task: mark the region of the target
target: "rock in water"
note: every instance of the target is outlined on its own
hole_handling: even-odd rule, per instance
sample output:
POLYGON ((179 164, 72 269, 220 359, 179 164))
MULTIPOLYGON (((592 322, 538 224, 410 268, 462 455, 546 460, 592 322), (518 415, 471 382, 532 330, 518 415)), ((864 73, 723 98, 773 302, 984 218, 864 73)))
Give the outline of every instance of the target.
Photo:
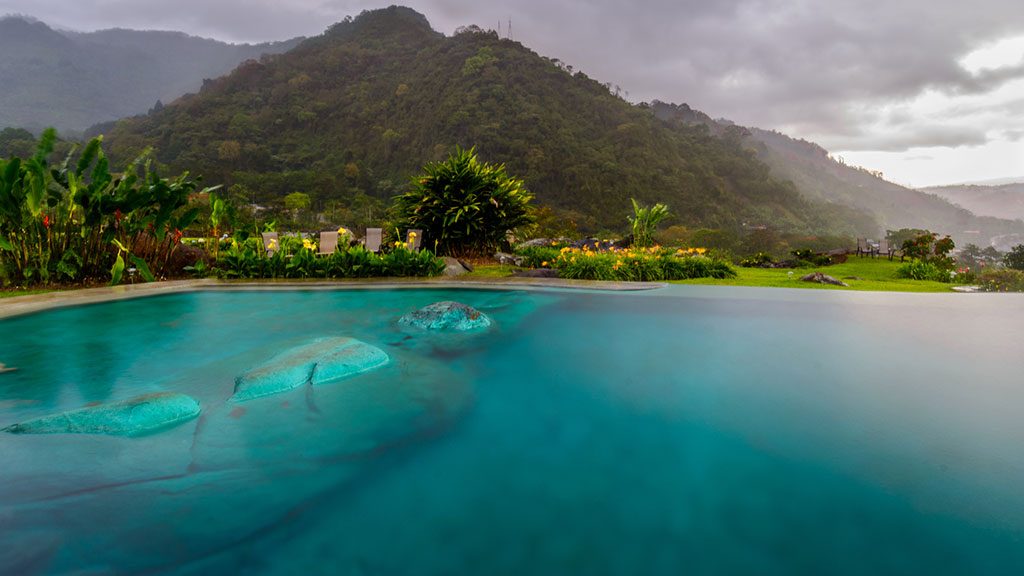
POLYGON ((346 337, 319 339, 311 343, 284 351, 266 363, 236 378, 234 401, 244 401, 288 391, 309 383, 318 385, 372 370, 389 362, 389 356, 380 349, 355 339, 346 337))
POLYGON ((311 377, 311 384, 316 385, 328 383, 372 370, 384 365, 389 361, 389 356, 383 350, 354 339, 348 339, 350 344, 341 346, 318 360, 311 377))
POLYGON ((143 395, 123 401, 84 408, 63 413, 39 418, 7 427, 2 431, 18 434, 51 434, 55 433, 100 434, 123 436, 140 436, 159 431, 190 420, 198 416, 200 412, 200 406, 198 401, 184 394, 167 392, 143 395))
POLYGON ((432 304, 421 309, 407 314, 400 319, 398 323, 429 330, 436 330, 467 331, 489 327, 491 322, 487 316, 472 307, 454 301, 446 301, 432 304))

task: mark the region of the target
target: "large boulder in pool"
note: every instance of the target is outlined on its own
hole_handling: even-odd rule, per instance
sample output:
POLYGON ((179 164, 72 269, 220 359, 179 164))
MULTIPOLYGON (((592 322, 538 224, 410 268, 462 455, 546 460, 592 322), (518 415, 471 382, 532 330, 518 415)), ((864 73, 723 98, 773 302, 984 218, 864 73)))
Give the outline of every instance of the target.
POLYGON ((489 327, 491 323, 490 319, 479 311, 467 305, 451 301, 444 301, 435 303, 413 312, 407 314, 399 320, 400 324, 428 330, 449 331, 469 331, 489 327))
POLYGON ((191 397, 183 394, 167 392, 144 395, 118 402, 93 406, 39 418, 7 427, 3 431, 16 434, 48 434, 61 433, 84 434, 101 434, 121 436, 141 436, 162 430, 190 420, 198 416, 200 412, 199 402, 191 397))
POLYGON ((388 355, 378 348, 347 336, 319 339, 311 343, 284 351, 267 362, 236 378, 234 401, 244 401, 289 391, 309 383, 316 385, 327 383, 376 369, 389 361, 388 355))

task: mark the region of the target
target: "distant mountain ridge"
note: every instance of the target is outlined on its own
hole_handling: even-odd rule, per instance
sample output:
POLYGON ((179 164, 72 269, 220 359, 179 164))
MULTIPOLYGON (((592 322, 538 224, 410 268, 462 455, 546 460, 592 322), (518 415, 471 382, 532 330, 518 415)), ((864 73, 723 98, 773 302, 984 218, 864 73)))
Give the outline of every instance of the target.
POLYGON ((155 113, 119 121, 107 134, 108 151, 124 160, 152 145, 159 160, 177 169, 189 169, 257 203, 272 202, 296 190, 311 194, 316 205, 356 202, 361 194, 386 200, 404 188, 425 162, 441 159, 457 145, 474 146, 486 160, 506 163, 511 172, 524 178, 538 200, 590 231, 624 228, 631 197, 643 202, 666 202, 676 216, 674 222, 694 227, 742 229, 746 224, 770 224, 783 232, 853 234, 863 221, 873 229, 878 226, 845 206, 805 200, 791 184, 770 176, 768 167, 738 143, 714 135, 702 126, 670 125, 657 119, 646 106, 631 105, 600 83, 494 33, 472 27, 449 38, 433 30, 423 15, 405 7, 369 11, 307 40, 289 52, 248 63, 155 113))
POLYGON ((262 54, 284 52, 299 44, 301 38, 281 42, 258 44, 231 44, 174 32, 113 29, 87 33, 56 30, 41 22, 16 16, 0 17, 0 127, 17 127, 37 131, 51 125, 64 132, 78 133, 94 124, 140 113, 152 108, 158 100, 166 103, 186 93, 198 90, 204 79, 224 75, 245 60, 259 58, 262 54))
POLYGON ((1005 218, 1024 220, 1024 182, 999 185, 961 185, 926 187, 922 191, 942 197, 977 214, 1005 218))
POLYGON ((992 238, 1024 232, 1024 224, 1012 220, 1021 217, 992 210, 976 210, 967 202, 957 201, 935 189, 914 190, 887 181, 878 173, 848 165, 832 157, 826 149, 815 143, 797 139, 772 131, 737 126, 726 120, 716 120, 684 104, 678 105, 655 102, 652 107, 658 117, 670 122, 706 125, 715 134, 740 138, 770 167, 774 176, 792 181, 805 196, 813 200, 840 204, 871 215, 881 229, 922 228, 950 235, 959 243, 988 244, 992 238))

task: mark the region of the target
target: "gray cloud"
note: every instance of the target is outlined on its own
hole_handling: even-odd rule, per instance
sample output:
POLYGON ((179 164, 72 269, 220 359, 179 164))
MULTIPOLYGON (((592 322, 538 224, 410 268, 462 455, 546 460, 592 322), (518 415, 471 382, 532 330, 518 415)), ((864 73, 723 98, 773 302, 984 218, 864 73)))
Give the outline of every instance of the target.
MULTIPOLYGON (((880 112, 882 107, 909 101, 928 90, 953 96, 984 95, 1024 75, 1024 64, 971 75, 957 61, 974 49, 1001 38, 1024 34, 1024 3, 1019 0, 981 0, 972 3, 923 0, 654 0, 628 3, 620 0, 522 0, 512 3, 489 0, 409 0, 407 4, 425 13, 437 29, 449 34, 456 26, 473 23, 493 29, 511 19, 514 37, 546 56, 557 57, 597 79, 622 86, 633 100, 684 101, 716 117, 819 139, 829 148, 852 150, 899 150, 914 146, 976 145, 999 128, 1019 129, 1024 126, 997 127, 998 117, 990 114, 989 125, 968 129, 955 123, 914 128, 919 119, 911 110, 880 112), (873 133, 864 127, 874 124, 904 127, 900 134, 873 133)), ((49 23, 82 30, 113 26, 174 29, 236 41, 261 41, 319 33, 334 21, 383 4, 351 0, 0 0, 0 12, 27 12, 49 23)))
POLYGON ((834 137, 835 149, 850 151, 871 151, 900 152, 919 147, 955 147, 983 145, 989 141, 986 131, 979 128, 946 126, 923 126, 915 129, 883 134, 862 133, 858 135, 834 137))

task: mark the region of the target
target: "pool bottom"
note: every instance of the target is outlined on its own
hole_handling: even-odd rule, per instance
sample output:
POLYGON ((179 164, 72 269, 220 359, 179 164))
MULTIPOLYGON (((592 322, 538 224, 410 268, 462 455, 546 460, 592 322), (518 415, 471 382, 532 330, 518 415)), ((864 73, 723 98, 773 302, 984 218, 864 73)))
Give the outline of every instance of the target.
POLYGON ((20 341, 0 348, 27 369, 2 387, 5 402, 35 400, 3 409, 3 418, 156 387, 177 389, 200 397, 205 411, 200 421, 150 438, 0 437, 7 471, 0 481, 0 564, 22 573, 100 572, 437 574, 830 573, 1011 573, 1024 566, 1018 544, 1024 519, 1020 495, 1022 427, 1012 408, 1021 398, 1013 377, 1021 362, 1000 354, 998 339, 1019 336, 1015 314, 975 303, 937 318, 930 307, 902 299, 850 306, 829 298, 797 302, 755 298, 703 298, 691 291, 671 289, 648 295, 407 292, 402 294, 285 293, 272 295, 206 294, 166 297, 153 309, 143 301, 62 311, 11 321, 20 341), (277 349, 329 331, 378 345, 396 360, 386 369, 341 383, 236 405, 224 401, 233 376, 277 349), (480 335, 418 336, 392 325, 401 312, 443 299, 460 299, 495 318, 495 330, 480 335), (965 364, 937 327, 982 343, 965 364), (48 344, 77 325, 84 328, 59 359, 48 344), (883 330, 900 348, 872 337, 883 330), (84 327, 99 324, 108 329, 88 336, 84 327), (110 375, 106 388, 89 376, 110 375))

